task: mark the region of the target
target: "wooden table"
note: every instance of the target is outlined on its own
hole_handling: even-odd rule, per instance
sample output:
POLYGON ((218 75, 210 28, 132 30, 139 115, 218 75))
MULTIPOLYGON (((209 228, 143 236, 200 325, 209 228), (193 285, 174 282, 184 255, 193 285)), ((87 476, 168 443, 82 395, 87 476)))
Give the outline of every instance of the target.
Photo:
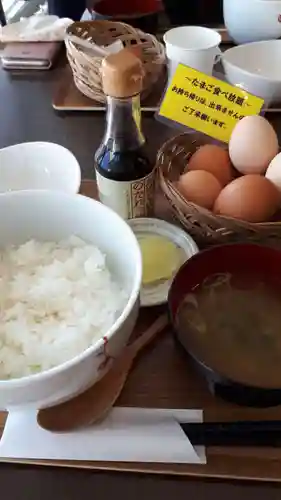
MULTIPOLYGON (((1 489, 4 495, 9 495, 9 499, 18 500, 26 497, 30 500, 42 499, 67 500, 97 496, 99 500, 109 500, 122 493, 122 499, 163 498, 175 497, 179 500, 187 497, 207 500, 220 496, 229 500, 240 499, 271 500, 280 499, 280 487, 272 485, 229 484, 217 481, 207 482, 202 480, 176 479, 163 476, 155 477, 130 474, 99 473, 91 471, 71 471, 53 468, 39 468, 30 466, 0 465, 0 479, 1 489)), ((60 68, 47 74, 12 76, 0 71, 0 147, 23 141, 44 140, 57 142, 69 148, 77 157, 81 165, 84 178, 93 176, 93 155, 100 141, 104 127, 104 114, 80 114, 60 116, 55 114, 51 107, 51 100, 54 84, 60 75, 60 68)), ((157 148, 168 136, 176 133, 150 118, 144 118, 144 132, 150 140, 151 153, 155 153, 157 148)), ((281 140, 281 117, 275 116, 270 116, 281 140)))

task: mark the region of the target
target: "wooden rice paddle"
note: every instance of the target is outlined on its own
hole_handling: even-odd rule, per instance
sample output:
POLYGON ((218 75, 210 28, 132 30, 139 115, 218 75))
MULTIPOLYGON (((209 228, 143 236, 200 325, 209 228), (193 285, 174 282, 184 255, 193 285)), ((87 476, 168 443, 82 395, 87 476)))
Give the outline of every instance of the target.
POLYGON ((44 429, 54 432, 60 432, 69 431, 88 426, 103 418, 112 407, 121 393, 134 360, 139 352, 155 338, 168 324, 168 320, 166 315, 162 315, 132 343, 125 348, 120 356, 115 362, 107 374, 98 382, 88 390, 73 399, 59 405, 38 411, 37 422, 44 429))

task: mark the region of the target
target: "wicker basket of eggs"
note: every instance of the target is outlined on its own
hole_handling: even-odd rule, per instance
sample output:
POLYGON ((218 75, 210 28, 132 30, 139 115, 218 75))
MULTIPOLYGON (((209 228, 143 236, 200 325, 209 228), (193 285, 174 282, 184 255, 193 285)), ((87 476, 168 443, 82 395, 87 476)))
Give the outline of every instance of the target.
POLYGON ((233 130, 228 146, 224 147, 194 134, 183 134, 175 137, 166 142, 158 153, 157 164, 161 188, 171 207, 175 216, 186 229, 201 244, 219 244, 228 242, 249 240, 260 243, 281 244, 281 155, 279 149, 277 136, 272 126, 265 118, 257 115, 246 117, 239 121, 233 130))

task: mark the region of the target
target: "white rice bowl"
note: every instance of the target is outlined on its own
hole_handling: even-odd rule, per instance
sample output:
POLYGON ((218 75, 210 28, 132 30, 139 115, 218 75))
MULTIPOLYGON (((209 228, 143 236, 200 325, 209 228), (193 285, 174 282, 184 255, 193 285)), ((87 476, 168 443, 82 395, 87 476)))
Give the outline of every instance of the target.
POLYGON ((63 402, 82 392, 95 383, 108 371, 113 360, 119 356, 129 339, 138 317, 142 270, 141 252, 135 236, 127 223, 111 210, 95 200, 82 196, 50 191, 29 190, 8 192, 0 195, 1 224, 0 229, 0 343, 0 409, 12 410, 22 408, 40 409, 63 402))
POLYGON ((31 240, 19 246, 10 246, 0 253, 0 309, 1 313, 0 332, 0 379, 21 377, 50 369, 75 357, 100 339, 114 323, 122 311, 128 299, 128 293, 112 276, 106 264, 106 257, 96 246, 87 243, 80 238, 72 236, 57 243, 31 240))

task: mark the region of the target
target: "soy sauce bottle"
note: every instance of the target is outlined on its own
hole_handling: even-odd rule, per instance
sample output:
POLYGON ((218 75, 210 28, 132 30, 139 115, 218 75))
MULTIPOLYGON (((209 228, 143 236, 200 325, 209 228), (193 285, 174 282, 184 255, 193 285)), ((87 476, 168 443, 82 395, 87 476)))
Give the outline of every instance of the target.
POLYGON ((153 210, 155 172, 154 167, 150 161, 146 151, 145 140, 141 128, 140 93, 142 89, 143 71, 141 60, 128 49, 124 49, 118 53, 107 56, 103 61, 101 70, 102 74, 103 89, 107 97, 107 114, 106 119, 107 125, 103 140, 95 155, 95 163, 96 177, 100 201, 110 207, 125 219, 149 216, 153 210))

